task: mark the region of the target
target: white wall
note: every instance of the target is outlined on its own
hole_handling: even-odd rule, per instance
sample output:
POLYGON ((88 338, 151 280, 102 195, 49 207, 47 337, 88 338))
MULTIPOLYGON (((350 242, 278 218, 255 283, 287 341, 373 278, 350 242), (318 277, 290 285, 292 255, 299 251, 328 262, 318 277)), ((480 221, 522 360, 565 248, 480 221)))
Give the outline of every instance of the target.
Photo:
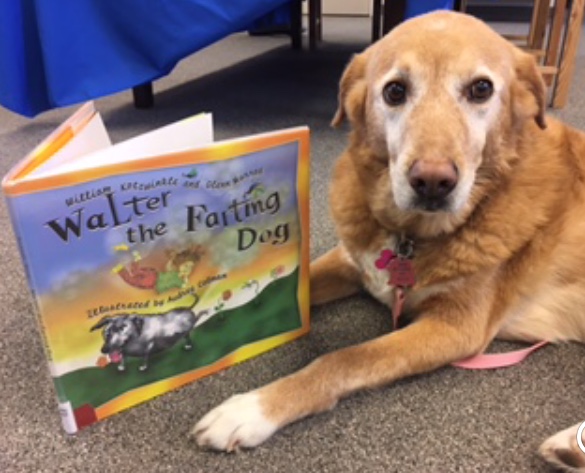
MULTIPOLYGON (((372 8, 372 0, 322 0, 322 11, 324 15, 349 15, 370 16, 372 8)), ((303 4, 303 11, 306 15, 308 11, 308 2, 304 1, 303 4)))
POLYGON ((323 14, 340 15, 360 15, 369 16, 371 11, 372 0, 322 0, 322 10, 323 14))

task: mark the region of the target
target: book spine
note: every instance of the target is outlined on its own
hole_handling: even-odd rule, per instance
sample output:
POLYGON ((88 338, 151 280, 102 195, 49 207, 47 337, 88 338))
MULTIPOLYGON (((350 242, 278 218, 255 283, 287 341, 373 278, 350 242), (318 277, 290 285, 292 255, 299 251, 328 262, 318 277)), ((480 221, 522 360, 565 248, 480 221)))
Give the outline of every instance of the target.
POLYGON ((56 395, 58 402, 58 408, 65 431, 69 434, 73 434, 79 430, 75 418, 71 403, 66 400, 66 396, 58 378, 54 372, 52 361, 53 357, 46 335, 46 330, 38 301, 38 297, 34 290, 34 285, 29 265, 27 261, 27 256, 20 237, 21 227, 17 216, 13 209, 11 197, 6 196, 5 200, 7 204, 9 215, 13 225, 13 231, 18 246, 29 287, 31 293, 35 316, 37 320, 37 328, 40 333, 46 357, 47 357, 49 371, 55 387, 56 395))

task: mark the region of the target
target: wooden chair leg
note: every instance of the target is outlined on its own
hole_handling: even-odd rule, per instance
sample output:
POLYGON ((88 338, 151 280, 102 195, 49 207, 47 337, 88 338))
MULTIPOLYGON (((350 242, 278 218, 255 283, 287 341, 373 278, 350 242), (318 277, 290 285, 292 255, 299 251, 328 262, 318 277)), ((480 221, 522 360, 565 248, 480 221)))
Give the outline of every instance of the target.
POLYGON ((546 54, 544 61, 545 66, 556 66, 558 61, 559 54, 561 43, 561 37, 566 14, 567 4, 567 0, 555 0, 554 14, 548 40, 548 44, 546 50, 546 54))
POLYGON ((553 108, 561 108, 565 106, 568 100, 570 85, 573 74, 582 26, 585 6, 585 0, 573 0, 569 18, 567 24, 564 44, 559 66, 559 69, 555 86, 553 89, 552 104, 553 108))
POLYGON ((535 0, 534 5, 527 46, 532 49, 539 50, 543 47, 547 24, 550 11, 550 0, 535 0))

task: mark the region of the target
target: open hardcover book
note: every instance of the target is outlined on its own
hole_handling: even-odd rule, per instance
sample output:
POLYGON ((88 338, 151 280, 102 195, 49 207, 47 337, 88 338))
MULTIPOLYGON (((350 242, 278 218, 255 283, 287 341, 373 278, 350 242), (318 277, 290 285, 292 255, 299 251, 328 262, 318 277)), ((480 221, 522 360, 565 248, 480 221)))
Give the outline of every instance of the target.
POLYGON ((213 143, 211 115, 204 113, 112 146, 103 123, 91 102, 85 105, 9 172, 2 183, 36 307, 65 430, 70 433, 122 410, 261 353, 309 331, 308 249, 309 132, 306 126, 213 143))

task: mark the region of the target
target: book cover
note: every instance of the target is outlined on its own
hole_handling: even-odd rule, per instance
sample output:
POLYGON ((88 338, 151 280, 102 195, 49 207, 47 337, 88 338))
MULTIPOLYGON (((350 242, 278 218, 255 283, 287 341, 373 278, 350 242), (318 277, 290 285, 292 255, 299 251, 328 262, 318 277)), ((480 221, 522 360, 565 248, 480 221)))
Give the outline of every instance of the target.
POLYGON ((309 330, 308 238, 309 130, 303 127, 212 143, 205 137, 195 147, 181 141, 184 134, 209 134, 210 116, 204 115, 110 148, 103 124, 91 105, 86 105, 9 173, 3 180, 3 187, 35 303, 65 430, 71 433, 122 410, 247 359, 304 334, 309 330), (160 142, 169 131, 177 135, 178 145, 160 142))

